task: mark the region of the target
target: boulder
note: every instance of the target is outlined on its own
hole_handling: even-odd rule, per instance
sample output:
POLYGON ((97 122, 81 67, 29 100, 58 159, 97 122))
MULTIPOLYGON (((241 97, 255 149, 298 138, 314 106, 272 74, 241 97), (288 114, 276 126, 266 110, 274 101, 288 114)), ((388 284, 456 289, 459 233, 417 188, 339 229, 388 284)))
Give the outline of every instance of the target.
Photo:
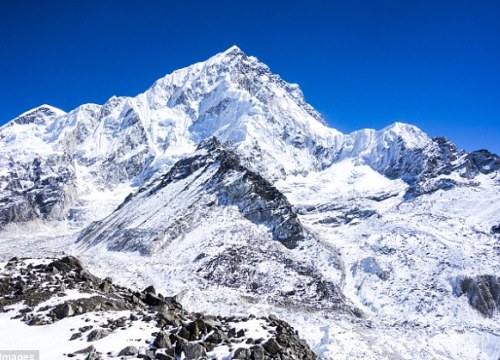
POLYGON ((265 342, 263 346, 266 351, 267 352, 272 355, 275 355, 279 353, 281 349, 281 347, 276 340, 277 339, 272 338, 265 342))
POLYGON ((55 318, 59 320, 64 318, 73 316, 75 313, 75 308, 73 304, 71 303, 66 302, 64 303, 59 305, 55 307, 52 311, 53 314, 55 318))
POLYGON ((254 360, 265 360, 266 358, 265 351, 263 347, 259 345, 256 345, 250 348, 251 354, 251 359, 254 360))
POLYGON ((245 348, 239 348, 235 350, 233 354, 232 359, 246 360, 251 358, 251 352, 249 349, 245 348))
POLYGON ((198 343, 184 342, 181 346, 182 352, 184 353, 185 357, 186 360, 192 360, 199 359, 205 356, 206 356, 206 351, 204 347, 200 344, 198 343))
POLYGON ((153 344, 156 348, 172 348, 172 345, 169 336, 164 331, 160 331, 162 332, 159 332, 154 341, 153 344))
POLYGON ((109 335, 110 333, 108 330, 104 329, 95 329, 89 333, 87 337, 87 341, 96 341, 101 339, 109 335))
POLYGON ((119 353, 119 356, 133 356, 138 354, 138 349, 134 346, 126 346, 126 347, 122 349, 119 353))

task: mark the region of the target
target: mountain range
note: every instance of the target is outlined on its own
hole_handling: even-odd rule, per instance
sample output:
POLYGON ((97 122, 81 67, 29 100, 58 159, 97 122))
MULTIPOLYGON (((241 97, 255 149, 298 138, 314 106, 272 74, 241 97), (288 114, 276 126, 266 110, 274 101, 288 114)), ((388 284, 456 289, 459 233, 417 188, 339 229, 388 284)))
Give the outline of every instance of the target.
POLYGON ((26 112, 0 128, 0 262, 15 256, 43 257, 66 254, 77 255, 93 273, 130 288, 141 288, 151 284, 181 303, 186 309, 213 315, 277 314, 292 324, 317 355, 325 359, 352 358, 391 359, 496 359, 500 358, 500 157, 484 149, 466 153, 444 137, 432 138, 411 124, 395 123, 381 130, 363 129, 346 135, 330 127, 319 112, 307 103, 298 85, 287 83, 256 58, 235 46, 209 59, 166 75, 137 97, 112 97, 103 105, 85 104, 67 113, 46 104, 26 112))

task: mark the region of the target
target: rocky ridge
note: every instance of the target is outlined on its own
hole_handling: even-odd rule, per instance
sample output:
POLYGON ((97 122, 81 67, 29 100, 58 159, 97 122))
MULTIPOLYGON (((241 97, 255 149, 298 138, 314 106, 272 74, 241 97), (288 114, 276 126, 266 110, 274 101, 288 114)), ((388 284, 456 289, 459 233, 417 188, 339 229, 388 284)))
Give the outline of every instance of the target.
POLYGON ((13 320, 22 321, 31 326, 49 325, 45 331, 50 332, 50 324, 74 317, 72 336, 67 340, 80 350, 64 354, 68 357, 91 359, 135 358, 168 360, 177 358, 190 359, 220 359, 224 358, 256 360, 275 359, 318 359, 303 340, 299 339, 296 332, 290 325, 274 316, 258 318, 251 315, 247 317, 228 317, 214 316, 186 312, 174 298, 164 297, 151 286, 141 291, 135 291, 116 285, 109 279, 99 279, 84 269, 79 260, 70 256, 57 259, 38 259, 14 258, 7 262, 0 274, 0 311, 12 315, 13 320), (141 327, 140 337, 129 344, 116 342, 105 353, 99 345, 99 341, 136 326, 141 327))

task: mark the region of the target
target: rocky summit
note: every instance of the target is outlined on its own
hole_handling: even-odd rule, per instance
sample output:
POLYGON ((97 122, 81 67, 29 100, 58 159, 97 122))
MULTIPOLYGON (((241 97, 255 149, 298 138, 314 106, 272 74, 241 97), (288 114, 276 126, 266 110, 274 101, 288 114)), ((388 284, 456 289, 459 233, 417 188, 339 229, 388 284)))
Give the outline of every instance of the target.
MULTIPOLYGON (((319 359, 289 324, 272 315, 268 317, 230 317, 212 316, 188 312, 173 298, 165 297, 150 286, 141 291, 136 291, 114 284, 111 279, 99 279, 85 270, 80 261, 73 257, 68 256, 58 259, 40 259, 18 258, 10 259, 0 273, 0 311, 6 316, 32 327, 43 328, 47 334, 53 333, 57 337, 63 329, 70 337, 53 339, 55 345, 60 346, 58 357, 89 359, 139 358, 146 359, 208 359, 223 358, 255 360, 278 359, 314 360, 319 359)), ((26 330, 28 339, 30 331, 26 330)))
POLYGON ((68 112, 46 104, 27 111, 0 128, 0 264, 3 268, 1 307, 0 337, 18 350, 29 337, 44 359, 73 357, 228 358, 327 359, 498 359, 500 355, 499 301, 500 247, 500 157, 486 149, 465 152, 444 136, 431 137, 414 125, 397 122, 380 129, 363 129, 345 134, 331 127, 307 101, 299 86, 287 82, 255 57, 234 46, 210 58, 165 75, 136 97, 114 96, 103 104, 84 104, 68 112))

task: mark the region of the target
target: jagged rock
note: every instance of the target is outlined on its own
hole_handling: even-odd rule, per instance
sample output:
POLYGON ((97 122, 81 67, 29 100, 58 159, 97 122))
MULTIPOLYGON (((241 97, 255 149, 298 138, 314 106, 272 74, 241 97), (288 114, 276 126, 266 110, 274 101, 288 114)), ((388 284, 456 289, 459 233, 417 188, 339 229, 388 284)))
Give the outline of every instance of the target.
POLYGON ((47 266, 47 269, 50 271, 54 268, 58 269, 61 272, 67 273, 71 271, 74 271, 79 272, 83 270, 83 266, 81 262, 76 258, 72 256, 66 256, 64 257, 54 261, 47 266))
POLYGON ((281 347, 276 340, 277 339, 271 338, 263 344, 263 347, 269 354, 274 355, 278 354, 280 352, 281 348, 281 347))
POLYGON ((185 358, 187 360, 192 360, 199 359, 205 356, 206 356, 206 351, 204 347, 200 344, 198 343, 187 342, 185 342, 181 344, 181 350, 183 354, 184 352, 185 358))
POLYGON ((154 286, 152 285, 149 286, 143 290, 143 293, 148 294, 146 293, 150 293, 156 295, 156 290, 154 286))
POLYGON ((167 308, 163 308, 159 310, 158 309, 157 318, 161 326, 179 326, 181 321, 180 320, 177 315, 176 312, 167 308))
POLYGON ((95 329, 89 333, 87 337, 87 341, 96 341, 101 339, 109 335, 110 333, 108 330, 104 329, 95 329))
MULTIPOLYGON (((155 359, 155 352, 151 350, 147 349, 143 352, 139 352, 137 356, 137 358, 140 358, 146 360, 151 360, 155 359)), ((156 353, 159 354, 161 353, 156 353)))
POLYGON ((242 360, 251 359, 251 352, 249 349, 245 348, 239 348, 234 351, 232 359, 240 359, 242 360))
POLYGON ((220 343, 228 339, 228 337, 225 333, 218 329, 214 329, 206 338, 205 341, 209 343, 219 344, 220 343))
POLYGON ((75 309, 73 304, 71 303, 65 302, 65 303, 58 305, 53 311, 53 313, 58 320, 59 318, 59 320, 64 318, 73 316, 75 313, 75 309))
POLYGON ((89 346, 85 348, 74 352, 74 354, 82 354, 95 353, 96 351, 95 347, 92 345, 89 346))
POLYGON ((78 332, 73 334, 72 334, 70 338, 70 341, 75 340, 79 338, 81 338, 82 334, 83 333, 78 332))
POLYGON ((133 356, 138 354, 138 349, 134 346, 127 346, 120 351, 118 355, 121 356, 133 356))
POLYGON ((251 354, 251 359, 254 360, 265 360, 266 358, 265 351, 263 347, 259 345, 255 345, 250 348, 251 354))
POLYGON ((492 317, 496 309, 500 309, 500 278, 492 275, 482 275, 471 278, 472 277, 466 277, 458 278, 454 286, 454 293, 456 296, 467 295, 469 304, 485 316, 492 317))
POLYGON ((489 174, 496 171, 500 170, 500 157, 497 155, 487 150, 483 149, 481 150, 474 151, 469 154, 468 153, 468 157, 478 170, 480 172, 484 174, 489 174))
POLYGON ((99 286, 99 289, 102 291, 107 292, 111 292, 113 289, 112 282, 110 278, 106 278, 99 286))
POLYGON ((161 304, 162 303, 162 299, 153 293, 149 292, 145 294, 147 295, 146 296, 144 300, 144 303, 151 306, 157 306, 161 304))
MULTIPOLYGON (((132 310, 129 316, 96 318, 96 325, 79 326, 77 333, 73 328, 70 340, 82 339, 84 333, 89 332, 85 337, 88 342, 97 341, 107 336, 116 329, 125 329, 133 321, 149 321, 151 326, 158 328, 146 342, 151 347, 144 353, 138 354, 138 349, 132 346, 125 347, 119 352, 120 356, 136 356, 147 359, 157 358, 170 360, 182 356, 187 359, 200 359, 219 346, 239 349, 233 353, 236 358, 253 360, 266 359, 263 347, 252 344, 263 342, 246 337, 245 329, 233 327, 235 323, 245 323, 256 317, 216 317, 186 312, 175 299, 156 295, 157 299, 162 303, 158 306, 145 304, 141 301, 134 303, 132 298, 136 292, 114 285, 108 280, 103 281, 95 277, 79 266, 76 259, 66 258, 62 261, 55 260, 46 265, 28 265, 21 259, 14 259, 9 262, 7 273, 0 273, 0 300, 12 296, 12 304, 32 298, 32 293, 48 291, 51 297, 64 296, 63 288, 68 285, 86 296, 69 300, 57 305, 48 305, 42 308, 30 306, 19 308, 16 318, 24 317, 29 325, 50 323, 50 318, 46 320, 46 315, 53 316, 54 320, 73 315, 91 312, 103 312, 128 309, 132 310), (104 291, 101 283, 107 283, 113 287, 113 291, 104 291), (54 268, 61 269, 56 278, 51 275, 54 268), (245 344, 253 347, 246 350, 245 344), (89 293, 98 295, 88 297, 89 293), (155 317, 158 321, 150 323, 155 317), (42 311, 43 317, 36 312, 42 311)), ((276 327, 277 346, 270 341, 266 343, 268 353, 277 351, 276 357, 295 360, 302 359, 302 353, 307 355, 310 349, 300 341, 289 325, 274 316, 270 316, 263 328, 266 332, 272 327, 276 327)), ((87 354, 87 358, 91 360, 101 359, 102 355, 92 346, 67 355, 73 357, 79 354, 87 354)), ((88 317, 80 320, 90 322, 92 318, 88 317)))
POLYGON ((85 359, 86 360, 101 360, 103 359, 100 353, 96 352, 90 352, 85 359))
MULTIPOLYGON (((91 225, 79 235, 77 242, 95 244, 105 241, 111 249, 122 250, 137 250, 147 255, 151 250, 148 239, 155 239, 162 234, 168 233, 172 237, 178 236, 185 229, 180 229, 177 224, 171 224, 165 221, 165 228, 144 232, 139 229, 127 229, 126 224, 119 225, 111 238, 107 232, 102 232, 102 228, 107 226, 106 221, 121 222, 123 217, 136 211, 132 204, 136 201, 147 201, 163 196, 165 189, 171 188, 173 184, 192 176, 199 170, 211 174, 211 180, 206 182, 207 186, 206 191, 217 197, 218 206, 236 206, 244 217, 253 223, 268 227, 272 237, 290 249, 297 247, 299 242, 305 239, 306 233, 298 218, 296 211, 283 194, 262 176, 243 166, 240 159, 236 153, 230 149, 225 148, 215 137, 204 140, 198 147, 198 152, 191 156, 179 161, 165 174, 153 182, 140 189, 131 197, 126 199, 115 212, 112 217, 120 220, 108 219, 91 225), (140 243, 136 241, 137 237, 144 239, 140 243)), ((149 291, 146 295, 150 297, 148 301, 156 301, 149 291)))
POLYGON ((172 348, 172 345, 169 337, 165 332, 161 331, 162 332, 159 332, 154 341, 153 344, 156 348, 172 348))
POLYGON ((187 339, 191 341, 199 339, 202 335, 205 335, 212 330, 212 327, 204 322, 203 320, 199 319, 196 320, 191 322, 186 325, 185 328, 189 333, 189 338, 187 339))
POLYGON ((93 327, 92 325, 88 325, 86 326, 80 327, 78 330, 82 333, 86 332, 87 331, 92 329, 93 327))

